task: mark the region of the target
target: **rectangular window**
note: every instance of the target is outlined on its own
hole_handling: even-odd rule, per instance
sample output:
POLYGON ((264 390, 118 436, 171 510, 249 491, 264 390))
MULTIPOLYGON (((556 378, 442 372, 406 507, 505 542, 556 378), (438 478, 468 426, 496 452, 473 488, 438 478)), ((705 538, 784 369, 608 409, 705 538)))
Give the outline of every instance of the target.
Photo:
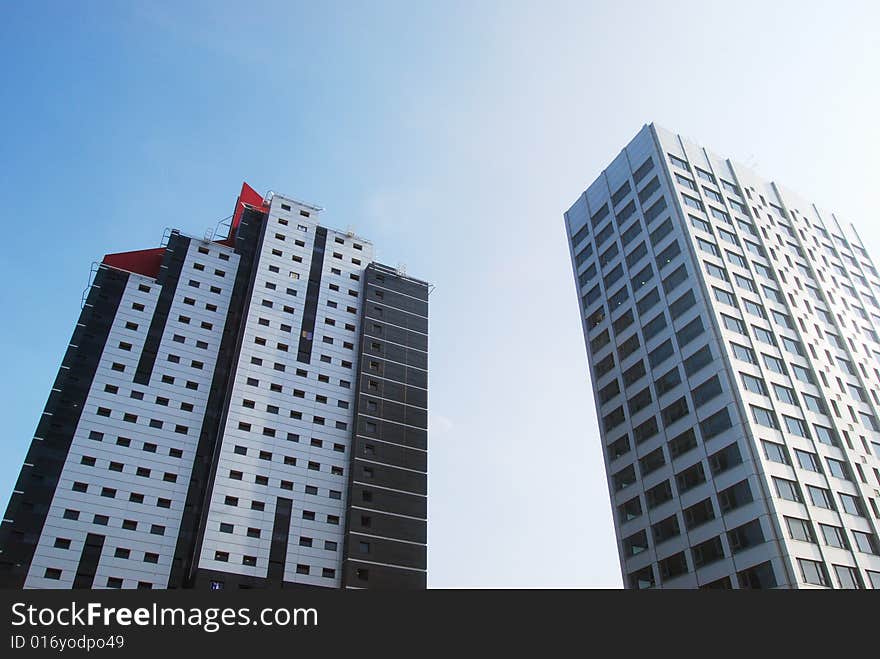
POLYGON ((776 429, 779 427, 775 415, 771 410, 757 406, 751 405, 750 407, 754 421, 760 425, 766 427, 776 429))
POLYGON ((725 314, 721 314, 723 325, 729 330, 738 333, 742 335, 746 335, 746 327, 742 320, 725 314))
POLYGON ((848 545, 844 531, 841 527, 819 523, 819 526, 826 545, 837 548, 848 549, 848 545))
POLYGON ((778 496, 783 499, 796 502, 802 502, 799 485, 794 481, 776 477, 772 478, 778 496))
POLYGON ((704 333, 704 327, 701 319, 698 315, 697 317, 678 331, 676 333, 676 337, 680 351, 682 349, 704 333))
POLYGON ((832 446, 841 446, 835 430, 831 428, 819 425, 814 425, 813 427, 815 431, 817 440, 824 444, 832 446))
POLYGON ((785 464, 790 464, 788 453, 786 448, 784 445, 773 442, 762 440, 762 444, 765 456, 769 461, 785 464))
POLYGON ((687 415, 689 412, 687 401, 685 397, 682 397, 664 408, 661 413, 664 426, 669 426, 687 415))
POLYGON ((655 286, 650 292, 637 301, 636 306, 640 315, 643 315, 659 303, 660 299, 658 290, 655 286))
POLYGON ((648 226, 661 215, 660 214, 667 208, 667 205, 665 197, 660 197, 653 205, 644 212, 645 221, 648 226))
POLYGON ((674 321, 697 303, 696 302, 693 290, 689 290, 669 305, 670 314, 674 321))
POLYGON ((765 354, 762 354, 763 359, 765 364, 768 369, 776 373, 786 375, 785 366, 781 359, 765 354))
POLYGON ((669 339, 649 353, 649 362, 652 368, 656 368, 656 367, 674 354, 675 350, 670 339, 669 339))
POLYGON ((713 286, 713 294, 716 300, 729 306, 736 307, 737 305, 735 296, 731 293, 725 290, 713 286))
POLYGON ((717 257, 720 257, 720 252, 718 248, 715 243, 698 237, 697 240, 698 247, 703 251, 717 257))
POLYGON ((655 380, 654 384, 657 396, 659 397, 676 387, 681 381, 681 377, 677 366, 655 380))
POLYGON ((699 462, 694 465, 676 474, 676 482, 678 487, 679 493, 683 493, 705 482, 706 480, 702 463, 699 462))
POLYGON ((801 419, 784 415, 783 417, 787 430, 791 433, 801 437, 809 438, 809 433, 805 422, 801 419))
POLYGON ((797 560, 801 571, 801 575, 805 583, 823 586, 829 586, 828 578, 824 566, 821 562, 799 558, 797 560))
POLYGON ((644 340, 648 341, 661 331, 668 325, 664 314, 662 312, 651 320, 642 328, 643 332, 644 340))
POLYGON ((817 455, 813 453, 795 449, 795 453, 800 467, 806 470, 818 473, 822 473, 821 467, 817 455))
POLYGON ((633 178, 636 184, 640 183, 643 179, 653 168, 653 162, 650 156, 646 161, 639 166, 633 173, 633 178))
POLYGON ((697 186, 693 180, 680 174, 676 172, 675 175, 676 181, 681 185, 695 192, 698 190, 697 186))
POLYGON ((672 220, 668 219, 651 232, 651 244, 655 247, 667 236, 672 232, 672 220))
POLYGON ((726 513, 732 510, 736 509, 753 501, 753 496, 748 484, 748 480, 744 480, 719 492, 718 497, 719 504, 722 513, 726 513))
POLYGON ((697 446, 695 431, 691 428, 678 435, 669 441, 668 444, 670 455, 673 459, 685 454, 697 446))
POLYGON ((689 377, 692 376, 708 365, 712 362, 712 355, 709 346, 707 345, 697 351, 691 356, 684 360, 684 370, 689 377))
POLYGON ((658 178, 656 176, 638 192, 639 201, 643 204, 647 202, 648 200, 660 187, 658 178))
POLYGON ((663 280, 663 285, 664 291, 668 294, 681 284, 685 282, 688 278, 687 270, 684 264, 682 264, 674 271, 663 280))
POLYGON ((753 393, 766 396, 768 395, 765 383, 762 379, 744 373, 740 373, 741 378, 745 389, 753 393))
POLYGON ((751 348, 732 342, 730 344, 733 353, 736 358, 742 361, 752 364, 758 364, 755 353, 751 348))
POLYGON ((700 211, 704 211, 704 207, 702 202, 686 194, 681 195, 685 205, 689 207, 700 211))
POLYGON ((694 388, 691 392, 695 407, 698 408, 717 397, 722 393, 722 388, 717 374, 694 388))
POLYGON ((830 510, 835 510, 831 493, 827 489, 811 485, 806 485, 809 497, 813 505, 830 510))

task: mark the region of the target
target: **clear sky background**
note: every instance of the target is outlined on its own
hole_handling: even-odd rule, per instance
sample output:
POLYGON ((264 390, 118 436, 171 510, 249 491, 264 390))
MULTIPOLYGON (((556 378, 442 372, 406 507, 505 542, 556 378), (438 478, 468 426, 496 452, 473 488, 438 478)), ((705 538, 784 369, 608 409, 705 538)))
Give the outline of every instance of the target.
POLYGON ((621 581, 594 407, 562 214, 643 125, 653 120, 790 187, 855 223, 874 259, 880 258, 877 205, 880 141, 880 2, 632 2, 203 2, 1 2, 0 173, 4 246, 0 260, 0 357, 4 372, 0 382, 0 507, 6 504, 78 315, 91 264, 105 253, 158 246, 165 226, 198 235, 231 213, 242 179, 262 192, 272 189, 325 207, 324 223, 372 238, 383 261, 433 283, 430 347, 429 584, 434 587, 620 587, 621 581))

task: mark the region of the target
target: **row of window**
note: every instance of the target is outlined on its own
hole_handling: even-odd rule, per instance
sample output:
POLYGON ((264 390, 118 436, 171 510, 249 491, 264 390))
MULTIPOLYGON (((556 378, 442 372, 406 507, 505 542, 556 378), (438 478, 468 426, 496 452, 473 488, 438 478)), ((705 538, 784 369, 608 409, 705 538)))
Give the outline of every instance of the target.
MULTIPOLYGON (((777 582, 771 563, 768 561, 763 563, 738 571, 735 576, 740 589, 769 589, 777 586, 777 582)), ((683 552, 663 560, 662 565, 658 563, 658 568, 664 581, 687 572, 687 565, 683 552)), ((629 584, 631 588, 638 589, 653 588, 656 584, 653 567, 649 565, 628 575, 629 584)), ((732 589, 731 576, 725 576, 717 580, 701 585, 700 589, 732 589)))
MULTIPOLYGON (((262 427, 262 436, 271 437, 281 436, 279 429, 269 426, 262 427)), ((319 415, 312 415, 311 421, 314 425, 327 426, 327 418, 319 415)), ((289 414, 290 419, 304 420, 303 414, 300 410, 290 409, 289 414)), ((348 430, 348 422, 336 420, 333 424, 337 430, 348 430)), ((239 429, 248 432, 252 431, 251 424, 244 421, 239 421, 239 429)), ((280 414, 280 407, 269 404, 266 410, 271 414, 280 414)), ((286 438, 291 441, 299 441, 299 435, 288 432, 286 438)), ((253 386, 259 386, 259 380, 252 378, 247 378, 247 384, 253 386)), ((278 389, 270 389, 273 391, 281 391, 280 384, 278 389)), ((295 390, 295 394, 300 390, 295 390)))
MULTIPOLYGON (((156 395, 154 399, 154 404, 169 408, 171 401, 168 397, 156 395)), ((145 392, 134 389, 130 391, 129 398, 136 400, 144 400, 145 392)), ((119 393, 119 386, 111 384, 105 384, 103 391, 115 395, 119 393)), ((185 401, 181 401, 179 407, 183 412, 191 412, 195 409, 193 404, 185 401)), ((198 383, 190 381, 185 381, 186 388, 190 390, 198 390, 198 383)), ((174 378, 170 376, 163 376, 162 381, 164 383, 174 384, 174 378)))
MULTIPOLYGON (((759 521, 755 519, 730 530, 726 534, 727 542, 732 554, 763 544, 766 540, 759 521)), ((698 569, 726 557, 721 536, 716 536, 690 547, 693 569, 698 569)), ((656 523, 651 526, 651 534, 655 547, 681 534, 677 515, 673 515, 656 523)), ((633 557, 649 549, 648 532, 644 529, 622 540, 624 556, 633 557)), ((666 558, 659 561, 664 579, 673 578, 688 570, 687 562, 681 563, 676 562, 677 567, 683 568, 681 572, 665 570, 663 565, 668 565, 666 558)))
MULTIPOLYGON (((240 498, 232 495, 226 495, 223 502, 225 506, 234 507, 238 507, 241 502, 240 498)), ((259 500, 251 500, 249 509, 260 512, 265 511, 265 501, 259 500)), ((324 521, 328 524, 333 525, 339 525, 340 521, 340 516, 333 514, 326 514, 324 521)), ((317 521, 316 512, 308 510, 302 510, 302 519, 309 521, 317 521)))
MULTIPOLYGON (((123 412, 121 417, 123 421, 130 423, 137 424, 139 417, 135 414, 127 412, 123 412)), ((101 417, 111 417, 112 409, 101 406, 96 407, 96 414, 101 417)), ((165 422, 160 419, 150 419, 148 423, 150 428, 163 429, 165 422)), ((189 433, 189 427, 181 424, 175 424, 173 432, 185 435, 189 433)))
MULTIPOLYGON (((273 452, 262 449, 255 449, 256 455, 260 460, 273 461, 273 452)), ((245 446, 239 445, 234 445, 233 452, 236 455, 246 456, 255 454, 245 446)), ((281 461, 284 464, 290 466, 297 466, 297 457, 283 454, 281 461)), ((343 476, 343 467, 335 465, 331 465, 330 470, 331 475, 343 476)), ((316 471, 321 471, 321 463, 314 461, 308 461, 307 466, 309 470, 316 471)), ((290 441, 298 441, 299 436, 292 433, 288 435, 293 435, 295 439, 291 437, 290 441)))
MULTIPOLYGON (((142 451, 149 453, 156 453, 158 448, 157 444, 143 440, 140 447, 142 451)), ((131 447, 133 440, 130 438, 122 436, 117 436, 115 442, 116 446, 127 447, 131 447)), ((100 442, 105 440, 105 433, 95 430, 91 430, 88 435, 88 439, 100 442)), ((173 458, 183 458, 183 450, 171 447, 168 451, 168 455, 173 458)))
MULTIPOLYGON (((590 234, 590 226, 595 229, 611 214, 608 204, 606 203, 591 216, 591 221, 572 236, 572 247, 578 247, 590 234)), ((614 220, 618 227, 622 228, 624 224, 632 219, 635 215, 635 202, 630 202, 624 209, 617 213, 614 220)), ((645 222, 649 226, 665 208, 665 198, 661 199, 644 212, 645 222)), ((610 222, 596 233, 595 238, 597 246, 601 247, 610 238, 614 231, 612 223, 610 222)), ((637 186, 653 167, 653 163, 650 157, 633 173, 633 179, 637 186)), ((656 177, 640 192, 640 198, 643 204, 660 187, 656 177)), ((588 243, 581 250, 577 252, 576 263, 578 267, 593 255, 593 243, 588 243)), ((616 200, 615 205, 622 199, 621 192, 628 193, 630 189, 628 182, 611 197, 616 200)), ((602 260, 607 261, 610 256, 607 251, 602 260)))
MULTIPOLYGON (((153 469, 137 465, 133 474, 141 478, 153 478, 153 469)), ((145 494, 131 491, 127 500, 132 503, 145 504, 145 494)), ((117 461, 109 461, 107 469, 112 472, 123 473, 125 464, 117 461)), ((80 465, 91 467, 96 466, 97 460, 94 456, 83 455, 80 460, 80 465)), ((102 487, 100 492, 103 497, 115 498, 119 494, 115 488, 102 487)), ((170 472, 161 472, 163 482, 173 483, 177 482, 177 475, 170 472)), ((170 499, 159 497, 155 506, 162 508, 170 508, 172 503, 170 499)), ((88 487, 86 483, 74 482, 71 489, 75 491, 85 493, 88 487)))
MULTIPOLYGON (((828 524, 819 523, 820 534, 826 546, 847 550, 854 548, 859 552, 876 555, 880 552, 876 536, 870 533, 852 530, 853 544, 848 539, 844 528, 828 524)), ((819 544, 813 525, 809 520, 785 516, 786 527, 791 539, 812 544, 819 544)))
MULTIPOLYGON (((258 567, 258 557, 251 555, 242 555, 241 562, 242 566, 254 567, 258 567)), ((230 556, 230 552, 218 550, 215 551, 214 560, 220 562, 229 562, 230 556)), ((312 566, 305 564, 296 564, 296 574, 301 575, 310 575, 312 566)), ((323 567, 321 573, 322 578, 335 578, 336 574, 336 570, 332 568, 323 567)))
MULTIPOLYGON (((769 371, 787 377, 789 367, 796 380, 815 386, 815 380, 808 369, 795 363, 786 364, 781 359, 761 352, 762 363, 769 371)), ((760 364, 755 351, 751 348, 731 341, 729 345, 735 358, 753 365, 760 364)), ((877 418, 866 412, 857 412, 852 406, 848 406, 853 423, 861 424, 871 431, 878 431, 877 418)), ((822 399, 811 394, 801 393, 801 398, 808 409, 816 413, 827 415, 828 411, 822 399)), ((768 395, 766 385, 763 380, 746 374, 741 374, 745 388, 750 391, 763 395, 768 395)), ((794 405, 798 405, 797 397, 791 388, 777 383, 771 383, 779 400, 794 405)), ((867 403, 867 396, 860 386, 849 384, 844 388, 843 382, 839 381, 840 393, 847 394, 860 403, 867 403)), ((818 432, 825 443, 839 445, 832 429, 821 428, 818 432)), ((808 438, 808 433, 800 432, 798 426, 804 425, 802 420, 785 421, 791 431, 808 438)), ((762 415, 761 424, 774 428, 779 428, 779 423, 762 415)), ((836 400, 829 399, 835 415, 838 419, 842 418, 836 400)), ((723 316, 726 325, 730 330, 737 325, 727 322, 727 317, 723 316)), ((819 373, 827 387, 829 382, 819 373)))
MULTIPOLYGON (((717 376, 712 376, 690 390, 695 411, 722 393, 721 383, 717 376)), ((671 425, 691 412, 686 398, 682 396, 676 400, 662 407, 660 416, 665 428, 671 425)), ((682 382, 678 364, 656 377, 653 385, 658 400, 682 382)), ((684 374, 690 379, 712 361, 710 346, 704 346, 683 361, 684 374)), ((661 365, 677 353, 671 339, 667 339, 647 355, 652 372, 657 374, 661 365)), ((630 418, 653 402, 649 386, 644 388, 626 401, 630 418)), ((606 435, 623 423, 627 417, 622 404, 601 417, 606 435)), ((675 338, 686 346, 705 331, 698 318, 680 330, 675 338)), ((623 371, 624 385, 629 388, 647 375, 643 360, 639 359, 633 366, 623 371)), ((614 398, 620 389, 616 379, 598 391, 600 400, 614 398)), ((656 428, 656 421, 653 417, 647 423, 656 428)), ((637 433, 646 424, 641 424, 633 430, 637 433)), ((613 359, 613 354, 608 356, 613 359)))
MULTIPOLYGON (((74 509, 65 509, 62 515, 63 519, 73 521, 79 521, 81 516, 81 511, 74 509)), ((131 519, 123 519, 121 529, 128 531, 139 531, 139 521, 131 519)), ((108 526, 110 521, 110 517, 103 514, 94 514, 92 520, 92 524, 100 526, 108 526)), ((150 524, 149 531, 150 535, 164 536, 166 531, 166 526, 157 524, 150 524)), ((170 508, 171 500, 159 498, 157 506, 164 508, 170 508)), ((141 494, 139 499, 128 499, 135 503, 143 503, 143 498, 141 494)))
MULTIPOLYGON (((779 477, 772 477, 777 496, 782 499, 803 504, 805 500, 799 482, 779 477)), ((838 510, 830 490, 819 486, 806 484, 806 489, 811 503, 815 506, 834 511, 838 510)), ((845 493, 837 492, 837 498, 839 499, 842 512, 859 517, 866 517, 866 512, 861 500, 858 496, 845 493)), ((875 507, 875 516, 877 512, 875 503, 871 500, 875 507)))
MULTIPOLYGON (((716 476, 740 464, 742 459, 738 446, 735 442, 708 456, 707 461, 711 475, 716 476)), ((707 476, 702 462, 697 462, 677 472, 674 477, 680 495, 706 481, 707 476)), ((698 424, 704 442, 730 427, 729 415, 726 408, 698 424)), ((695 427, 685 430, 668 441, 668 450, 673 458, 679 457, 697 446, 695 427)), ((672 499, 673 495, 671 481, 668 479, 645 491, 646 502, 648 509, 652 509, 672 499)), ((617 493, 637 483, 635 463, 631 463, 612 474, 611 481, 613 491, 617 493)), ((641 499, 637 496, 618 507, 618 512, 622 523, 630 521, 642 514, 641 499)), ((639 460, 639 467, 643 472, 650 473, 655 470, 663 455, 655 450, 639 460)))
MULTIPOLYGON (((797 561, 804 583, 827 587, 832 587, 825 563, 813 560, 798 557, 797 561)), ((838 587, 842 589, 861 589, 865 587, 858 569, 850 566, 833 564, 832 568, 836 577, 838 587)), ((866 571, 873 589, 880 589, 880 572, 866 571)))
MULTIPOLYGON (((111 589, 122 589, 124 581, 123 578, 117 577, 108 577, 105 583, 106 588, 111 589)), ((64 571, 57 568, 46 568, 43 576, 47 579, 56 580, 60 580, 64 571)), ((154 585, 150 582, 142 581, 138 581, 137 586, 138 589, 152 589, 154 585)))

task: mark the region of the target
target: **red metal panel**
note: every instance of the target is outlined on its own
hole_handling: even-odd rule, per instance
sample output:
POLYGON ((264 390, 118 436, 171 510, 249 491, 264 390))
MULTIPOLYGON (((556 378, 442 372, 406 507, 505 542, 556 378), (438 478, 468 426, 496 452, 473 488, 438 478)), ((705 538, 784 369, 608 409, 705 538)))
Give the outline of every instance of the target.
MULTIPOLYGON (((165 248, 156 248, 152 249, 139 250, 105 255, 102 262, 106 265, 127 271, 145 275, 154 278, 158 276, 165 248)), ((264 205, 263 196, 245 182, 237 199, 228 238, 219 242, 224 245, 233 246, 237 229, 244 209, 244 204, 260 208, 264 205)))
POLYGON ((102 262, 106 265, 127 271, 145 275, 155 279, 158 275, 165 250, 164 246, 158 248, 125 252, 105 255, 102 262))
POLYGON ((244 208, 244 203, 259 208, 263 206, 263 196, 245 182, 243 182, 240 194, 237 199, 232 221, 228 236, 228 238, 219 242, 224 245, 233 246, 236 233, 244 208))

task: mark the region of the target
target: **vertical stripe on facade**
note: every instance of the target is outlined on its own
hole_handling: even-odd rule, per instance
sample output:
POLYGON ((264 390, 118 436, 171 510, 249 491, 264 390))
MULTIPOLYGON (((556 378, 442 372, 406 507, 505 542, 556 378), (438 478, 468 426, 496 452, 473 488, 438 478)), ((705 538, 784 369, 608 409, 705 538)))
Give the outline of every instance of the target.
POLYGON ((289 498, 277 497, 276 503, 267 574, 269 584, 280 587, 284 580, 285 565, 287 552, 293 501, 289 498))
POLYGON ((298 362, 310 363, 313 343, 313 338, 321 280, 327 233, 326 229, 320 226, 316 229, 305 302, 297 358, 298 362))
POLYGON ((73 584, 73 589, 91 589, 93 585, 95 576, 105 540, 105 536, 88 532, 80 558, 73 584))
POLYGON ((190 238, 183 236, 176 232, 172 232, 162 260, 158 277, 156 281, 161 286, 161 290, 148 332, 134 376, 134 383, 148 387, 170 310, 177 288, 180 276, 190 243, 190 238))

